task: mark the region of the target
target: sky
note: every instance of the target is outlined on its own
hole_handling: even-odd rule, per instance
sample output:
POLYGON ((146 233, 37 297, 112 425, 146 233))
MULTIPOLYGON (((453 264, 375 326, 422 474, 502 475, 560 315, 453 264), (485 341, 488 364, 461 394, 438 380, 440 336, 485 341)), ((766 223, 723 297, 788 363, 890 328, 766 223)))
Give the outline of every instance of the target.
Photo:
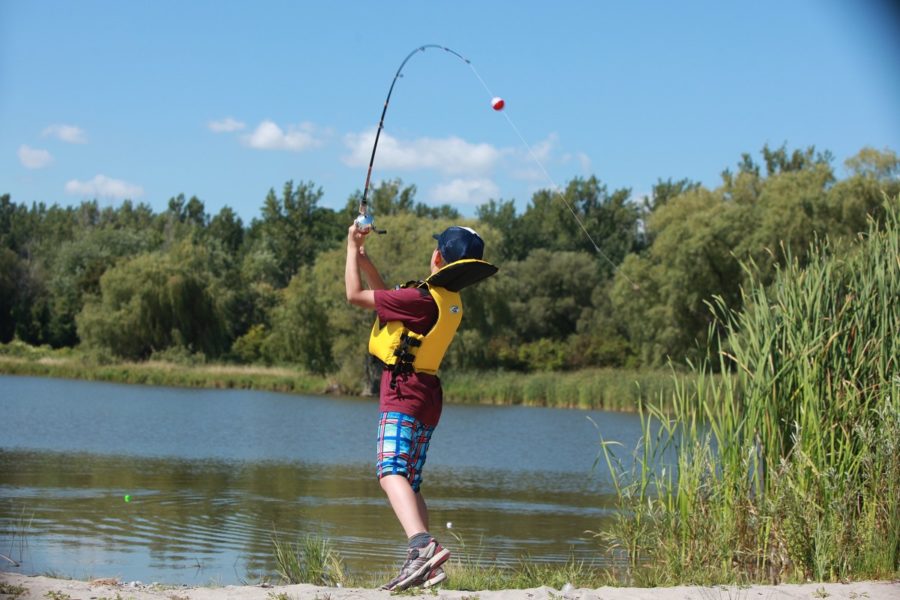
POLYGON ((521 213, 535 192, 594 175, 611 190, 629 188, 636 199, 648 194, 657 180, 686 178, 716 188, 724 169, 735 167, 745 152, 759 158, 762 146, 830 150, 840 177, 844 161, 867 146, 900 152, 900 14, 890 2, 874 0, 644 1, 508 1, 328 2, 117 0, 0 0, 0 194, 9 193, 14 203, 74 205, 94 198, 103 206, 118 206, 126 197, 161 212, 178 193, 201 198, 211 216, 228 205, 246 222, 258 217, 266 194, 290 181, 310 182, 323 191, 320 206, 339 209, 364 186, 372 144, 386 95, 401 61, 418 47, 435 43, 465 56, 472 66, 440 48, 417 52, 410 58, 392 94, 374 164, 372 182, 395 179, 417 186, 416 200, 429 205, 450 204, 469 217, 487 200, 513 200, 521 213), (491 109, 493 95, 507 102, 502 113, 491 109))

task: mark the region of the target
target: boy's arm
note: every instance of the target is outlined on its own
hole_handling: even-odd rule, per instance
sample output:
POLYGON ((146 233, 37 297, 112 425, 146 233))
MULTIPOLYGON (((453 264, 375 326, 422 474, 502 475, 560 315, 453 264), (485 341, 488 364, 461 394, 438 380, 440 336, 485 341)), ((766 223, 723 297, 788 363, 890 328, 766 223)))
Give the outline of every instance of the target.
POLYGON ((363 246, 366 234, 359 232, 355 224, 348 229, 348 241, 345 271, 345 284, 347 300, 353 305, 368 309, 375 309, 374 289, 384 289, 384 284, 376 269, 365 253, 363 246), (365 272, 366 278, 373 289, 363 289, 360 273, 361 268, 365 272))
POLYGON ((383 280, 374 264, 366 253, 364 247, 360 247, 359 252, 358 262, 361 269, 371 290, 382 290, 387 289, 383 280))

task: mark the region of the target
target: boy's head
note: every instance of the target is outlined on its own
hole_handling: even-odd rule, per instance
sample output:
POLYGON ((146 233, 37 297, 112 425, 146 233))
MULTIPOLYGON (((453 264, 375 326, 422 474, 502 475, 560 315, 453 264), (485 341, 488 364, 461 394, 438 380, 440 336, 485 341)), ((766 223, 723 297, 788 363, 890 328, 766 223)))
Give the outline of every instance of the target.
POLYGON ((437 249, 440 253, 444 263, 448 264, 463 259, 482 259, 484 250, 484 243, 481 237, 471 228, 459 226, 451 226, 441 233, 433 236, 437 241, 437 249))

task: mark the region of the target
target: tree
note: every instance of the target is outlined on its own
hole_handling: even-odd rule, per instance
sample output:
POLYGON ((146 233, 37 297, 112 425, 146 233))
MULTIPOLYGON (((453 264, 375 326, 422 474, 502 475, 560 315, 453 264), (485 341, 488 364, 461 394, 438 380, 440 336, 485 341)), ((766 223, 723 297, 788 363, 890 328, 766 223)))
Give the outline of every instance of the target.
POLYGON ((0 246, 0 343, 7 343, 13 339, 16 327, 16 322, 14 316, 20 302, 19 292, 22 275, 19 257, 12 250, 0 246))
POLYGON ((521 260, 525 258, 530 248, 529 242, 521 226, 521 219, 516 213, 514 200, 505 201, 492 199, 476 208, 476 214, 479 221, 492 227, 502 235, 502 240, 497 250, 497 255, 504 260, 521 260))
POLYGON ((237 255, 238 251, 242 246, 244 239, 244 233, 243 222, 230 207, 224 206, 212 219, 209 223, 208 230, 208 235, 214 240, 218 241, 226 251, 232 255, 237 255))
POLYGON ((637 205, 629 201, 630 189, 621 189, 609 194, 606 187, 593 176, 586 180, 578 178, 572 180, 563 192, 541 190, 535 193, 519 224, 520 231, 530 248, 541 248, 559 251, 585 251, 597 255, 597 268, 604 277, 609 277, 613 270, 628 253, 636 249, 640 211, 637 205))
POLYGON ((705 347, 707 329, 712 320, 706 303, 714 294, 723 295, 733 306, 738 300, 742 273, 740 264, 731 253, 745 234, 752 207, 724 201, 721 194, 699 188, 671 200, 650 215, 646 226, 654 241, 645 255, 631 255, 624 262, 615 276, 611 294, 612 304, 646 364, 660 365, 670 357, 680 362, 685 356, 697 357, 705 347))
POLYGON ((209 259, 205 249, 184 242, 169 252, 155 252, 141 255, 107 270, 100 279, 100 294, 88 299, 76 319, 79 337, 89 346, 106 348, 114 354, 132 360, 148 358, 152 353, 172 347, 183 347, 193 352, 201 352, 208 356, 217 356, 224 351, 227 341, 227 330, 222 303, 223 290, 219 288, 209 267, 209 259))
POLYGON ((582 251, 553 251, 538 247, 523 260, 503 263, 499 274, 471 290, 472 302, 464 298, 466 314, 459 349, 453 352, 454 364, 467 367, 501 367, 519 369, 544 369, 588 366, 591 358, 575 355, 584 352, 590 341, 581 338, 573 347, 571 339, 579 333, 579 325, 592 310, 594 292, 601 280, 594 256, 582 251))
POLYGON ((713 318, 708 305, 717 295, 730 310, 741 309, 741 286, 748 282, 750 268, 755 279, 765 284, 772 281, 778 267, 791 258, 804 265, 813 241, 828 235, 836 238, 859 231, 874 208, 874 199, 890 186, 889 181, 879 181, 875 173, 890 174, 894 168, 891 156, 869 153, 851 164, 864 172, 836 185, 829 154, 816 153, 813 147, 789 152, 784 147, 774 150, 762 148, 766 175, 748 154, 743 155, 736 174, 723 173, 723 185, 714 190, 695 187, 668 200, 647 217, 647 234, 653 245, 642 255, 629 257, 621 267, 612 290, 613 305, 645 362, 656 365, 670 358, 680 362, 684 357, 699 358, 706 353, 707 334, 713 318))
POLYGON ((646 211, 651 212, 664 205, 670 200, 679 196, 689 191, 698 189, 701 184, 686 178, 676 181, 670 178, 666 180, 659 179, 652 187, 650 196, 644 198, 644 206, 646 211))
POLYGON ((270 362, 286 364, 299 364, 312 372, 321 374, 333 370, 335 365, 332 353, 332 332, 329 330, 327 308, 333 300, 320 296, 311 271, 312 267, 303 267, 292 279, 289 285, 281 291, 279 304, 272 310, 272 334, 262 343, 262 353, 270 362))
POLYGON ((152 232, 96 227, 86 230, 73 240, 62 244, 54 258, 47 286, 51 296, 51 317, 48 326, 48 342, 55 347, 74 346, 78 341, 75 318, 82 308, 86 296, 100 294, 100 277, 121 259, 151 251, 154 245, 152 232))
POLYGON ((295 188, 292 181, 288 181, 283 188, 282 196, 278 198, 273 189, 269 191, 262 209, 262 219, 253 221, 251 225, 251 236, 255 245, 269 250, 275 257, 279 269, 278 286, 284 288, 301 266, 311 265, 319 252, 335 246, 345 233, 347 224, 339 227, 332 210, 317 207, 323 192, 312 183, 302 182, 295 188))
POLYGON ((867 230, 867 219, 870 215, 881 221, 884 215, 884 197, 893 198, 900 194, 900 159, 896 153, 888 149, 880 151, 866 146, 858 154, 845 161, 845 167, 850 171, 850 176, 838 182, 828 192, 829 217, 832 223, 832 231, 841 235, 854 236, 867 230))
MULTIPOLYGON (((415 201, 415 196, 417 189, 415 185, 404 186, 400 178, 381 182, 375 188, 370 188, 371 192, 367 200, 371 213, 376 217, 396 215, 409 213, 421 217, 458 219, 460 216, 458 211, 448 204, 437 206, 431 206, 415 201)), ((362 192, 358 192, 349 197, 344 213, 349 217, 348 222, 358 214, 358 210, 362 197, 362 192)))

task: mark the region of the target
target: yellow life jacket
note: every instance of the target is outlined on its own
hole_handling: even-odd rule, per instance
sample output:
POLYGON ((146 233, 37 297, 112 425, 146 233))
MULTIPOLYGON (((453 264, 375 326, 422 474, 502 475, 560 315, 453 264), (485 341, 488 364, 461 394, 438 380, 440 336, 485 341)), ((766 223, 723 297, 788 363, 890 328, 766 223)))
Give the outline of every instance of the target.
POLYGON ((438 318, 430 330, 424 335, 416 333, 408 329, 399 321, 390 321, 383 325, 376 318, 369 340, 369 352, 393 369, 402 372, 414 371, 436 374, 444 355, 449 347, 461 322, 463 311, 459 292, 451 292, 445 288, 425 284, 429 292, 434 299, 438 309, 438 318))
POLYGON ((368 351, 386 364, 394 374, 413 371, 436 374, 443 358, 453 339, 462 319, 463 311, 459 290, 494 274, 498 268, 484 261, 473 259, 465 259, 449 264, 432 275, 423 282, 411 284, 419 288, 426 288, 435 301, 438 309, 438 317, 431 329, 426 334, 418 334, 408 329, 399 321, 391 321, 383 324, 376 318, 369 339, 368 351))

